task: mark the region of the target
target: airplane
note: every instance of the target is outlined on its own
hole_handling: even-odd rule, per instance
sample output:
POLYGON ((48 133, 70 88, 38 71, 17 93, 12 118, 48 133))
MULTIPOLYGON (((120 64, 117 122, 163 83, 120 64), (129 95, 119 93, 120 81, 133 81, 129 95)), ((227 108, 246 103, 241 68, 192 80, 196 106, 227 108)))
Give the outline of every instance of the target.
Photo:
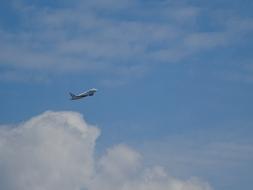
POLYGON ((97 92, 97 89, 93 88, 90 89, 84 92, 77 95, 74 94, 70 92, 69 95, 70 93, 71 99, 71 100, 75 100, 83 98, 88 96, 92 96, 96 93, 94 92, 97 92))

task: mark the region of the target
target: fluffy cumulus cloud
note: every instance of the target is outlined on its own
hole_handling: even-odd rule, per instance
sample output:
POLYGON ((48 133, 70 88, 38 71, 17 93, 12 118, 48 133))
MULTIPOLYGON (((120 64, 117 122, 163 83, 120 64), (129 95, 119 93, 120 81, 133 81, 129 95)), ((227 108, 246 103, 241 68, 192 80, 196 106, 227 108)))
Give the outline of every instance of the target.
POLYGON ((120 144, 108 149, 104 155, 97 159, 94 158, 96 140, 100 133, 99 129, 86 123, 79 113, 71 112, 54 112, 48 111, 14 127, 8 126, 1 126, 0 133, 0 189, 9 190, 53 190, 57 189, 66 190, 115 190, 198 190, 211 190, 209 184, 195 178, 191 178, 188 180, 181 180, 171 176, 160 166, 149 167, 149 168, 143 166, 143 159, 139 153, 126 145, 120 144))
POLYGON ((0 179, 1 189, 12 190, 26 190, 30 189, 36 190, 49 189, 78 189, 86 183, 91 176, 93 171, 93 152, 96 139, 99 133, 98 129, 94 127, 89 127, 78 113, 66 112, 61 112, 57 113, 51 112, 47 112, 39 116, 35 117, 24 123, 19 125, 13 129, 2 129, 0 135, 0 179))

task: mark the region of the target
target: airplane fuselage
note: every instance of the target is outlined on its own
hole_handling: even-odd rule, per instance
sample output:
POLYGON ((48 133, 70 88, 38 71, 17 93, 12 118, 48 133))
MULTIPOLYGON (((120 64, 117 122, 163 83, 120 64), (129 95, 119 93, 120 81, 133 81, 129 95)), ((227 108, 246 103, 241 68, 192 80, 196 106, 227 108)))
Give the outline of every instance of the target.
POLYGON ((83 98, 89 96, 93 96, 97 91, 97 89, 93 88, 85 92, 81 93, 77 95, 75 95, 71 93, 70 92, 71 98, 71 100, 75 100, 83 98))

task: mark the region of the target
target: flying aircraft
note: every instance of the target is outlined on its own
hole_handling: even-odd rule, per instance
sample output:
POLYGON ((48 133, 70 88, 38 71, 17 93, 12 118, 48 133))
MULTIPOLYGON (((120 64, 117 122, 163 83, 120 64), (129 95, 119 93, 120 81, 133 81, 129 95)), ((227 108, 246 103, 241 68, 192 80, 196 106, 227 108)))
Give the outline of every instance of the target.
POLYGON ((72 93, 71 92, 69 93, 71 97, 71 100, 75 100, 83 98, 89 96, 93 96, 95 93, 96 91, 97 93, 97 89, 93 88, 90 89, 84 92, 77 95, 75 95, 72 93))

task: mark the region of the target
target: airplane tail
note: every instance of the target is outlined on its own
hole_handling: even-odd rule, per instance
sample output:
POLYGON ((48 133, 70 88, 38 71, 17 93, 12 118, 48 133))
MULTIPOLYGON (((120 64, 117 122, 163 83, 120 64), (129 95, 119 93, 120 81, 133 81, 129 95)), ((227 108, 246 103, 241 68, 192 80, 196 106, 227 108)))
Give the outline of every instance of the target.
POLYGON ((69 92, 70 95, 72 100, 76 98, 76 95, 72 94, 74 93, 69 92))

